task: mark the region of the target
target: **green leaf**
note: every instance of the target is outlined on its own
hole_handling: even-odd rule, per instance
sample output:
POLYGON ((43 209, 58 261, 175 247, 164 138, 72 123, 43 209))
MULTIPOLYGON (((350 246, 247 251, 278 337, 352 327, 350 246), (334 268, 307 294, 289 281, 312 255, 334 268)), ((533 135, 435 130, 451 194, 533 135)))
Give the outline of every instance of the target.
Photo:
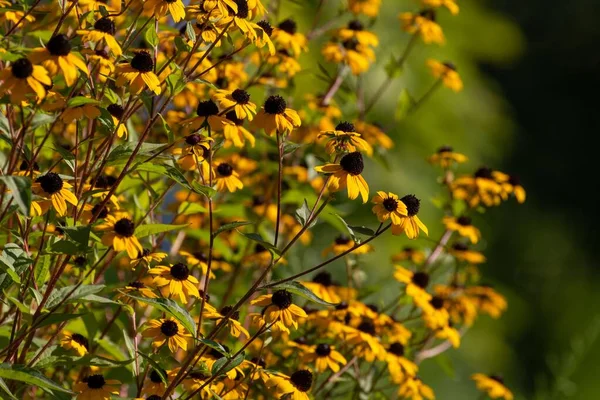
POLYGON ((140 297, 126 293, 127 296, 150 305, 160 310, 169 314, 179 321, 186 329, 190 333, 195 337, 196 331, 196 323, 186 309, 181 307, 178 303, 173 300, 164 298, 155 298, 155 299, 140 297))
POLYGON ((37 329, 42 327, 60 323, 66 321, 76 319, 88 314, 89 313, 53 313, 43 319, 40 323, 36 325, 37 329))
POLYGON ((72 241, 77 244, 78 247, 82 249, 87 249, 91 230, 91 226, 87 225, 84 226, 81 225, 73 227, 69 227, 61 226, 61 228, 67 236, 72 241))
POLYGON ((229 352, 219 343, 209 339, 199 338, 197 340, 207 346, 217 351, 223 355, 229 356, 229 352))
POLYGON ((188 52, 192 49, 191 48, 180 36, 176 36, 174 42, 175 40, 175 45, 178 51, 183 52, 188 52))
POLYGON ((208 186, 204 186, 199 183, 195 181, 191 182, 191 187, 193 191, 199 194, 202 194, 209 198, 211 198, 218 192, 213 188, 208 186))
POLYGON ((192 214, 205 213, 209 211, 202 205, 198 203, 184 201, 180 205, 178 209, 177 213, 183 215, 188 215, 192 214))
POLYGON ((38 287, 43 285, 46 281, 48 277, 49 273, 49 269, 51 264, 51 258, 49 255, 45 255, 39 257, 38 261, 35 267, 34 273, 35 281, 38 287))
MULTIPOLYGON (((311 213, 311 209, 309 208, 308 203, 306 199, 304 199, 302 206, 298 209, 297 209, 295 214, 298 221, 302 226, 305 226, 311 213)), ((314 218, 311 222, 308 228, 312 227, 316 224, 318 219, 314 218)))
POLYGON ((408 113, 413 106, 415 102, 407 89, 403 89, 400 93, 398 103, 396 108, 395 115, 396 120, 401 120, 406 117, 408 113))
POLYGON ((29 217, 32 193, 31 192, 31 179, 27 177, 15 176, 0 176, 0 181, 4 182, 14 202, 18 207, 22 215, 29 217))
POLYGON ((31 129, 34 130, 41 126, 49 124, 55 121, 56 120, 56 116, 52 114, 47 114, 39 113, 35 115, 34 116, 31 125, 31 129))
POLYGON ((67 104, 68 107, 76 107, 88 104, 94 104, 96 105, 100 103, 95 99, 83 96, 77 96, 70 99, 67 104))
POLYGON ((284 145, 284 154, 289 154, 294 152, 299 148, 303 146, 302 144, 299 144, 291 142, 286 142, 284 145))
POLYGON ((355 234, 353 229, 347 223, 339 214, 333 213, 331 213, 335 216, 341 221, 350 235, 353 240, 357 243, 360 243, 360 239, 357 238, 355 234))
POLYGON ((81 285, 77 287, 77 285, 72 285, 57 289, 56 289, 51 293, 49 297, 45 307, 49 309, 53 308, 67 298, 66 302, 71 302, 86 296, 97 293, 101 291, 105 288, 105 285, 81 285))
MULTIPOLYGON (((115 147, 111 152, 107 158, 107 162, 112 165, 117 164, 126 160, 129 159, 138 143, 131 142, 131 143, 122 144, 115 147)), ((143 143, 137 155, 140 156, 150 156, 160 149, 166 146, 164 143, 143 143)))
POLYGON ((196 35, 193 27, 191 23, 191 22, 188 21, 186 24, 186 33, 188 37, 191 41, 196 42, 196 35))
POLYGON ((336 303, 330 303, 323 300, 317 296, 311 291, 300 283, 295 281, 290 282, 285 282, 272 288, 275 290, 286 290, 291 293, 298 295, 310 301, 321 305, 328 306, 336 306, 336 303))
POLYGON ((188 224, 177 225, 163 224, 148 224, 144 225, 141 225, 137 227, 135 231, 135 235, 137 238, 141 238, 160 233, 176 230, 180 230, 187 227, 188 224))
POLYGON ((60 155, 71 170, 72 171, 74 171, 75 167, 75 163, 74 162, 75 158, 74 154, 60 146, 57 146, 53 148, 53 150, 60 154, 60 155))
POLYGON ((171 95, 175 95, 181 92, 185 88, 186 84, 182 70, 176 69, 166 78, 167 86, 171 95))
POLYGON ((6 363, 0 364, 0 378, 19 381, 25 383, 52 391, 57 391, 72 394, 72 392, 60 386, 46 377, 38 370, 20 365, 13 365, 6 363))
POLYGON ((260 234, 254 233, 248 233, 240 232, 241 234, 247 238, 260 244, 265 248, 277 255, 281 255, 281 251, 270 243, 265 241, 260 234))
POLYGON ((445 374, 452 379, 456 378, 455 377, 455 372, 453 364, 451 358, 446 354, 442 353, 434 358, 437 363, 445 374))
POLYGON ((142 356, 151 365, 153 369, 160 377, 163 383, 168 384, 168 380, 164 370, 158 363, 158 362, 153 359, 149 356, 139 351, 138 350, 138 354, 142 356))
POLYGON ((226 374, 229 371, 233 369, 239 365, 243 362, 245 357, 243 351, 230 361, 229 357, 222 357, 215 361, 212 367, 211 372, 212 376, 218 375, 218 376, 226 374), (227 366, 224 365, 227 364, 227 366))
POLYGON ((12 393, 6 384, 3 379, 0 378, 0 387, 6 394, 11 400, 18 400, 12 393))
POLYGON ((45 250, 46 253, 51 254, 60 254, 77 255, 81 253, 81 251, 79 247, 76 243, 69 240, 60 240, 48 246, 45 250))
POLYGON ((145 41, 153 47, 156 47, 159 43, 159 39, 154 26, 150 25, 149 25, 144 34, 145 41))
POLYGON ((108 17, 109 15, 109 13, 106 7, 102 5, 100 5, 99 8, 100 14, 104 17, 108 17))
POLYGON ((189 189, 191 188, 187 180, 181 172, 181 171, 174 167, 168 165, 160 164, 155 164, 151 162, 136 164, 131 170, 143 171, 147 172, 156 173, 170 178, 176 182, 189 189))
POLYGON ((10 283, 15 282, 20 283, 20 276, 33 261, 29 257, 19 246, 13 243, 7 243, 0 257, 0 270, 4 271, 7 274, 0 274, 0 289, 7 287, 10 283))
POLYGON ((388 62, 385 66, 384 68, 386 73, 389 78, 393 79, 399 77, 402 73, 403 70, 402 65, 399 64, 398 61, 394 55, 390 55, 390 58, 388 62))
POLYGON ((213 236, 216 236, 223 232, 229 231, 235 229, 239 227, 253 224, 252 222, 248 221, 233 221, 235 222, 228 223, 221 226, 213 233, 213 236))
POLYGON ((363 226, 350 226, 351 229, 355 232, 363 235, 370 236, 370 237, 375 235, 375 231, 374 231, 370 228, 363 226))

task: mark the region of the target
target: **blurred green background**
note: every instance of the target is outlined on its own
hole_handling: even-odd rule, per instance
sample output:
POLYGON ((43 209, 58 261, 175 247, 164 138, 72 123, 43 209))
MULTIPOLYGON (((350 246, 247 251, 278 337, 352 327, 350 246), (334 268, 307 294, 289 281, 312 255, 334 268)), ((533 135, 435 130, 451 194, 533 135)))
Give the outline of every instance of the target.
MULTIPOLYGON (((482 165, 519 175, 529 197, 523 206, 512 200, 476 219, 485 239, 478 246, 490 260, 481 267, 485 280, 508 298, 509 309, 499 321, 482 316, 467 334, 460 350, 448 352, 441 360, 427 360, 420 374, 435 390, 438 399, 470 399, 479 397, 469 377, 474 372, 501 374, 518 399, 592 399, 600 397, 600 388, 595 369, 600 352, 600 342, 596 340, 600 329, 600 292, 596 289, 600 279, 591 259, 598 213, 588 213, 597 196, 584 193, 598 181, 591 176, 590 162, 596 153, 595 142, 585 143, 599 125, 596 96, 599 83, 597 45, 600 33, 596 27, 600 4, 597 0, 558 1, 460 0, 461 13, 455 17, 442 8, 437 15, 448 41, 445 46, 418 44, 403 71, 367 119, 381 124, 397 145, 386 156, 390 171, 379 163, 367 164, 366 175, 372 190, 389 190, 400 194, 415 193, 424 200, 420 216, 430 228, 431 238, 438 239, 441 233, 440 214, 431 201, 437 192, 436 173, 424 159, 441 145, 451 145, 471 159, 462 170, 467 173, 482 165), (465 83, 465 90, 458 95, 442 87, 428 103, 406 119, 396 122, 394 115, 399 93, 405 87, 417 99, 434 83, 424 64, 428 57, 455 62, 465 83)), ((378 66, 367 73, 365 88, 373 91, 385 77, 384 66, 391 54, 398 58, 410 37, 400 30, 397 15, 402 11, 419 11, 418 2, 383 0, 382 12, 372 28, 379 35, 378 66)), ((374 243, 379 253, 367 260, 370 283, 390 275, 389 257, 409 241, 389 236, 374 243)), ((327 86, 316 78, 322 37, 303 60, 308 69, 294 81, 298 92, 327 86)), ((312 0, 312 7, 285 0, 278 19, 296 18, 301 32, 309 31, 318 1, 312 0)), ((354 224, 374 224, 370 210, 355 201, 347 219, 354 224)), ((328 0, 320 24, 334 18, 341 2, 328 0)), ((339 103, 348 114, 355 110, 355 99, 342 93, 339 103)), ((431 246, 429 241, 422 239, 410 245, 431 246)), ((317 243, 324 248, 328 243, 317 234, 317 243)), ((335 66, 323 64, 334 74, 335 66)), ((343 26, 347 17, 334 27, 343 26)), ((384 295, 393 293, 386 286, 384 295)))

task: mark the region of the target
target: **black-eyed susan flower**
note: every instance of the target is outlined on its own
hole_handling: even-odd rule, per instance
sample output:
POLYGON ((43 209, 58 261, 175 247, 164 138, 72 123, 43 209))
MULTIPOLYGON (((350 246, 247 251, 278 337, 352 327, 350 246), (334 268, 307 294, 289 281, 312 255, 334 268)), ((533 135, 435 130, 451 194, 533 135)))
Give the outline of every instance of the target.
POLYGON ((115 252, 126 251, 130 259, 136 258, 140 252, 143 252, 143 248, 139 241, 135 235, 135 225, 127 213, 118 211, 113 214, 107 215, 103 223, 96 227, 99 231, 104 231, 102 238, 102 243, 107 246, 112 246, 115 252))
POLYGON ((328 187, 333 191, 344 190, 347 186, 349 199, 356 199, 360 194, 364 204, 368 201, 369 188, 367 183, 364 179, 361 174, 364 168, 364 163, 362 155, 359 151, 346 154, 342 157, 339 163, 328 164, 321 166, 315 167, 316 171, 324 173, 331 174, 328 183, 328 187))
POLYGON ((333 131, 324 131, 319 134, 317 138, 326 138, 327 140, 326 149, 330 155, 336 152, 342 153, 359 151, 363 151, 369 155, 372 155, 373 150, 370 144, 363 139, 359 133, 355 132, 355 125, 345 121, 338 124, 333 131))
POLYGON ((111 115, 116 131, 117 136, 120 138, 127 138, 128 134, 126 123, 123 119, 125 110, 121 105, 114 103, 116 104, 110 104, 107 108, 107 110, 111 115))
POLYGON ((295 128, 301 126, 301 121, 297 112, 287 107, 286 101, 280 96, 269 96, 265 102, 263 107, 257 114, 253 122, 256 127, 264 129, 267 134, 272 135, 277 132, 281 134, 290 132, 295 128))
POLYGON ((199 134, 192 134, 185 137, 183 148, 178 148, 173 150, 173 154, 179 155, 177 162, 180 167, 185 170, 192 171, 197 170, 199 164, 205 161, 209 157, 211 144, 212 139, 199 134))
POLYGON ((313 293, 318 297, 323 300, 330 303, 339 303, 341 300, 340 296, 336 293, 334 284, 330 273, 326 271, 323 271, 314 276, 311 282, 301 282, 301 284, 309 289, 313 293))
POLYGON ((289 377, 280 373, 273 374, 266 383, 267 387, 275 391, 277 398, 286 398, 292 400, 309 400, 309 396, 308 393, 312 386, 314 377, 311 371, 303 369, 295 372, 289 376, 289 377))
POLYGON ((369 17, 374 18, 379 14, 379 10, 381 5, 381 0, 349 0, 348 5, 350 11, 355 15, 362 14, 369 17))
POLYGON ((239 177, 239 174, 234 170, 232 165, 228 163, 224 162, 217 165, 215 169, 216 177, 216 182, 217 190, 221 192, 227 191, 232 193, 238 190, 243 188, 243 184, 239 177))
POLYGON ((158 369, 153 368, 147 376, 143 383, 142 390, 142 394, 148 396, 147 399, 154 395, 156 395, 160 398, 169 383, 169 378, 172 376, 169 371, 167 371, 161 368, 162 375, 165 376, 167 382, 165 382, 157 370, 158 369))
POLYGON ((422 382, 421 378, 414 376, 408 376, 400 385, 398 391, 398 396, 405 399, 420 400, 426 399, 433 400, 435 397, 433 390, 428 386, 422 382))
POLYGON ((35 65, 27 58, 20 58, 7 67, 0 71, 0 94, 10 93, 10 100, 14 105, 26 100, 26 94, 34 93, 39 101, 43 100, 46 96, 46 87, 53 85, 47 70, 43 66, 35 65))
POLYGON ((52 172, 47 173, 38 177, 32 185, 32 192, 42 198, 42 200, 32 201, 31 206, 33 216, 41 215, 47 211, 50 203, 60 217, 67 214, 67 203, 73 205, 77 205, 78 201, 75 195, 69 189, 73 187, 66 182, 57 174, 52 172))
POLYGON ((408 33, 420 35, 423 40, 426 44, 432 43, 443 44, 445 43, 445 38, 441 26, 436 23, 436 12, 432 9, 426 9, 417 14, 411 13, 409 12, 401 13, 398 18, 402 24, 402 29, 408 33))
POLYGON ((142 263, 148 267, 153 261, 159 262, 166 258, 167 254, 163 252, 152 252, 150 249, 144 248, 142 252, 139 252, 136 258, 130 260, 130 264, 134 269, 138 264, 142 263))
POLYGON ((61 340, 61 346, 68 350, 73 350, 81 357, 88 353, 89 349, 89 344, 88 339, 84 336, 78 333, 72 333, 68 331, 63 331, 63 336, 61 340))
POLYGON ((401 217, 401 222, 398 224, 392 224, 392 233, 395 235, 400 235, 405 232, 409 239, 414 239, 418 236, 420 231, 423 231, 428 236, 428 229, 419 218, 417 215, 420 208, 420 201, 416 196, 412 195, 407 195, 399 200, 406 206, 407 211, 407 215, 401 217))
POLYGON ((456 4, 455 0, 421 0, 422 4, 426 6, 433 7, 444 7, 446 8, 454 15, 458 14, 459 10, 459 6, 456 4))
POLYGON ((346 64, 354 75, 359 75, 367 71, 374 60, 375 62, 375 54, 372 48, 369 47, 358 42, 357 38, 352 38, 339 42, 329 42, 324 45, 322 51, 324 58, 328 61, 336 63, 342 63, 346 64))
POLYGON ((445 299, 439 296, 433 296, 427 300, 427 298, 421 297, 415 297, 415 303, 422 311, 422 317, 426 324, 430 329, 437 329, 448 325, 450 316, 448 312, 445 308, 445 299))
POLYGON ((307 47, 307 41, 306 36, 298 32, 297 31, 297 23, 291 19, 286 19, 280 23, 273 30, 271 37, 277 48, 282 48, 291 52, 294 56, 298 57, 302 51, 306 51, 307 47))
POLYGON ((112 75, 115 70, 115 66, 108 53, 104 50, 96 50, 84 49, 81 54, 85 54, 88 58, 91 66, 91 71, 97 71, 97 77, 100 82, 106 82, 108 78, 112 75))
POLYGON ((308 347, 308 351, 303 354, 302 361, 309 363, 315 363, 315 368, 317 372, 324 372, 328 369, 331 369, 334 373, 340 371, 340 365, 345 365, 347 361, 342 354, 335 350, 335 347, 327 343, 322 343, 308 347))
POLYGON ((431 299, 431 295, 426 290, 430 279, 428 274, 424 272, 413 272, 400 266, 395 266, 394 278, 400 282, 406 284, 406 294, 414 298, 419 298, 425 301, 429 301, 431 299))
POLYGON ((512 392, 505 386, 503 378, 497 375, 487 375, 480 373, 476 373, 471 376, 471 378, 476 384, 477 388, 488 396, 493 399, 497 399, 502 398, 506 400, 512 400, 513 396, 512 392))
POLYGON ((237 89, 233 90, 218 90, 213 94, 213 98, 218 102, 220 107, 225 110, 233 110, 239 119, 247 119, 251 122, 256 112, 256 105, 250 101, 250 94, 242 89, 237 89))
POLYGON ((66 123, 69 123, 76 120, 80 120, 84 118, 90 119, 94 119, 100 116, 101 112, 97 105, 93 103, 88 103, 80 105, 73 107, 67 107, 61 115, 61 120, 66 123))
POLYGON ((117 299, 122 301, 129 302, 134 299, 132 299, 126 295, 129 294, 149 298, 157 298, 158 296, 149 285, 152 283, 149 279, 144 279, 140 280, 136 280, 128 283, 124 288, 120 289, 120 293, 116 297, 117 299))
POLYGON ((68 37, 62 33, 54 36, 47 42, 46 47, 33 50, 29 57, 35 63, 41 63, 49 72, 53 76, 58 75, 59 68, 63 73, 67 86, 72 86, 76 81, 78 77, 78 70, 82 72, 86 75, 90 75, 85 62, 71 51, 72 48, 68 37))
POLYGON ((463 163, 467 161, 467 157, 460 153, 455 152, 451 146, 441 146, 437 151, 427 159, 432 164, 439 165, 443 168, 448 168, 455 163, 463 163))
POLYGON ((384 133, 381 126, 377 124, 373 124, 367 123, 363 121, 358 120, 353 122, 357 131, 361 133, 362 138, 370 144, 374 146, 377 145, 384 149, 391 149, 394 145, 393 141, 388 135, 384 133))
MULTIPOLYGON (((227 320, 226 323, 230 330, 231 335, 237 338, 242 334, 248 338, 250 337, 248 332, 239 321, 239 311, 235 311, 227 320)), ((205 312, 204 317, 208 319, 214 319, 218 326, 224 318, 231 312, 232 308, 231 306, 225 306, 218 312, 214 309, 205 312)))
POLYGON ((500 183, 505 194, 512 194, 516 197, 517 202, 521 204, 525 202, 526 198, 526 192, 524 188, 521 184, 519 177, 514 175, 510 175, 506 180, 500 183))
POLYGON ((452 245, 448 252, 455 257, 458 261, 464 261, 471 264, 480 264, 485 262, 486 260, 485 256, 481 253, 477 251, 469 249, 467 245, 461 242, 457 242, 452 245))
POLYGON ((446 229, 456 232, 463 237, 467 237, 474 244, 478 242, 481 236, 481 234, 478 228, 472 225, 472 221, 470 217, 464 215, 459 217, 453 217, 447 216, 443 218, 443 222, 446 229))
POLYGON ((395 383, 401 383, 408 376, 415 376, 418 370, 418 368, 416 364, 405 357, 405 348, 403 344, 399 342, 391 342, 387 349, 386 360, 389 372, 392 379, 395 383))
POLYGON ((382 360, 385 358, 386 352, 384 347, 377 336, 377 327, 372 319, 367 317, 362 317, 356 327, 343 325, 341 334, 345 342, 353 348, 353 353, 369 362, 373 362, 375 359, 382 360))
POLYGON ((119 64, 117 68, 118 77, 116 82, 118 86, 123 86, 127 83, 131 92, 135 94, 139 94, 146 87, 157 95, 159 95, 162 91, 159 80, 154 72, 154 60, 148 51, 137 51, 129 63, 119 64))
POLYGON ((376 204, 371 210, 377 215, 379 222, 384 222, 390 219, 393 224, 401 224, 403 220, 408 214, 407 206, 400 200, 396 194, 390 192, 386 193, 382 191, 378 191, 376 196, 373 198, 372 202, 376 204))
POLYGON ((442 80, 443 84, 448 88, 456 92, 460 92, 463 88, 463 82, 458 73, 455 65, 449 62, 442 63, 438 61, 433 59, 429 59, 426 63, 434 77, 442 80))
POLYGON ((74 384, 73 391, 77 393, 77 400, 109 400, 113 394, 117 395, 120 382, 116 380, 106 380, 102 374, 94 374, 86 377, 80 382, 74 384))
POLYGON ((199 282, 191 273, 187 265, 182 263, 177 263, 169 266, 158 266, 153 268, 148 271, 149 275, 154 275, 153 284, 160 289, 161 293, 165 296, 172 297, 170 296, 178 297, 182 303, 186 303, 189 295, 200 299, 200 295, 197 286, 199 282))
MULTIPOLYGON (((214 395, 210 384, 206 384, 206 381, 211 377, 209 372, 204 370, 198 369, 194 369, 187 374, 186 375, 182 382, 183 387, 186 391, 190 393, 194 393, 198 390, 200 390, 199 395, 203 398, 209 398, 214 395)), ((170 376, 174 379, 178 374, 181 368, 176 368, 171 371, 170 376)))
POLYGON ((152 345, 155 347, 160 347, 166 342, 171 352, 175 353, 180 348, 187 351, 188 341, 191 336, 177 320, 169 318, 164 319, 152 320, 147 323, 148 327, 142 332, 142 336, 144 337, 153 339, 152 345))
POLYGON ((392 262, 400 262, 406 260, 408 260, 418 265, 425 261, 425 255, 424 251, 409 246, 405 246, 402 251, 393 255, 392 258, 392 262))
POLYGON ((93 29, 89 30, 84 30, 78 31, 78 34, 82 35, 82 41, 85 42, 104 43, 109 49, 112 54, 117 57, 122 54, 122 50, 119 44, 115 38, 116 29, 114 21, 108 17, 102 17, 94 23, 93 29))
POLYGON ((461 335, 459 331, 453 327, 451 323, 447 323, 449 324, 439 327, 433 331, 436 338, 448 341, 454 348, 459 348, 461 341, 461 335))
POLYGON ((232 144, 236 147, 243 148, 247 140, 253 148, 255 144, 255 138, 253 134, 247 129, 243 125, 244 120, 238 117, 234 111, 230 111, 225 114, 227 120, 224 125, 223 133, 226 139, 230 143, 226 143, 226 146, 232 144))
POLYGON ((472 301, 480 312, 484 313, 494 318, 499 318, 501 314, 507 309, 507 303, 505 298, 491 287, 489 286, 472 286, 464 289, 464 295, 472 301))
POLYGON ((454 197, 461 200, 465 200, 470 207, 476 207, 482 203, 488 207, 499 205, 502 200, 503 191, 501 183, 497 182, 495 175, 493 170, 487 167, 479 167, 472 176, 461 176, 454 180, 451 187, 452 191, 454 197))
POLYGON ((225 118, 219 115, 219 107, 213 100, 209 99, 209 100, 199 102, 196 111, 197 116, 184 121, 184 124, 188 124, 192 130, 197 130, 207 125, 209 126, 212 132, 218 132, 223 129, 225 122, 225 118))
POLYGON ((151 12, 158 18, 168 15, 170 15, 176 23, 185 18, 185 6, 181 0, 147 0, 144 4, 144 10, 151 12))
POLYGON ((256 25, 262 30, 262 33, 259 32, 254 42, 257 47, 260 48, 267 46, 270 55, 273 55, 277 52, 274 45, 270 38, 273 32, 273 28, 268 21, 264 20, 260 20, 256 25))
MULTIPOLYGON (((338 235, 334 240, 333 244, 332 244, 323 250, 322 255, 326 256, 331 253, 338 255, 347 251, 353 248, 356 244, 356 242, 347 236, 343 235, 338 235)), ((365 254, 373 251, 373 247, 368 244, 365 244, 357 248, 351 253, 356 255, 365 254)))
POLYGON ((298 318, 306 318, 307 316, 306 312, 301 308, 293 303, 292 294, 285 290, 279 290, 271 294, 263 295, 252 301, 250 304, 265 307, 262 312, 262 316, 267 324, 272 324, 280 330, 289 333, 288 327, 298 328, 298 318))
POLYGON ((360 20, 353 20, 348 23, 347 27, 339 29, 336 34, 342 41, 350 40, 351 39, 356 39, 361 45, 377 47, 379 43, 377 36, 373 33, 365 30, 364 26, 360 20))

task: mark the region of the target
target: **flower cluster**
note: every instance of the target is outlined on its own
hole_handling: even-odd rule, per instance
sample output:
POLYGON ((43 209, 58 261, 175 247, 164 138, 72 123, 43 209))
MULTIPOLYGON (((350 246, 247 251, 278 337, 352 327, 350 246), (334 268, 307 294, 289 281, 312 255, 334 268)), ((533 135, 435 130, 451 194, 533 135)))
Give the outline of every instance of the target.
MULTIPOLYGON (((421 0, 422 10, 398 15, 407 44, 401 58, 393 58, 380 88, 366 97, 360 84, 366 72, 375 69, 379 41, 376 22, 382 0, 349 0, 334 19, 320 24, 318 9, 311 31, 291 18, 279 18, 280 0, 168 0, 20 2, 1 0, 0 27, 0 141, 2 246, 0 286, 7 299, 0 306, 3 389, 11 398, 74 395, 79 399, 104 400, 116 396, 141 399, 344 398, 380 398, 434 399, 434 390, 419 377, 420 363, 462 343, 462 337, 480 315, 498 318, 507 307, 504 297, 482 279, 478 266, 487 260, 477 247, 482 235, 476 225, 480 211, 514 197, 522 204, 526 193, 516 177, 482 166, 474 174, 456 176, 456 168, 468 159, 446 145, 428 159, 441 168, 444 197, 438 214, 420 212, 428 196, 408 188, 399 195, 389 191, 395 186, 373 188, 374 159, 387 157, 395 142, 370 112, 419 42, 442 44, 445 40, 436 12, 459 13, 454 0, 421 0), (393 297, 380 297, 368 287, 367 261, 387 231, 397 243, 414 243, 392 257, 385 280, 369 283, 392 288, 393 297), (295 95, 294 77, 320 70, 300 60, 317 41, 327 69, 326 87, 315 86, 306 97, 295 95), (433 247, 419 238, 430 234, 427 225, 444 231, 433 247), (369 216, 359 222, 349 210, 361 209, 369 216), (341 101, 345 90, 357 101, 341 101)), ((406 116, 423 105, 440 85, 460 93, 464 84, 452 62, 426 61, 435 83, 405 111, 406 116)), ((493 398, 513 398, 497 375, 474 374, 477 387, 493 398)))

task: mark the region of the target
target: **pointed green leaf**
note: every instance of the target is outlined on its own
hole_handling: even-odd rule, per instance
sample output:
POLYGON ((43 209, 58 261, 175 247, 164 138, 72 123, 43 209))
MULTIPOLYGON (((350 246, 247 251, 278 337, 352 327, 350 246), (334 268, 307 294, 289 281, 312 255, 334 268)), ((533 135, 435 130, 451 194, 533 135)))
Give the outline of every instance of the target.
POLYGON ((189 225, 185 224, 180 225, 162 224, 147 224, 145 225, 141 225, 137 227, 135 231, 135 235, 137 238, 141 238, 160 233, 176 230, 180 230, 185 228, 189 225))
POLYGON ((136 296, 126 293, 127 296, 147 304, 151 305, 161 311, 168 313, 180 322, 186 329, 190 333, 195 337, 196 331, 196 324, 194 320, 187 310, 179 305, 178 303, 171 299, 161 298, 156 298, 154 299, 136 296))
POLYGON ((52 391, 58 391, 66 393, 72 393, 71 391, 64 388, 49 379, 38 370, 20 365, 13 365, 6 363, 0 364, 0 378, 8 380, 15 380, 52 391))
POLYGON ((27 177, 15 176, 0 176, 0 181, 4 182, 14 202, 18 207, 22 215, 29 217, 32 193, 31 192, 31 179, 27 177))
POLYGON ((317 296, 305 286, 298 282, 293 281, 291 282, 285 282, 272 288, 275 290, 286 290, 291 293, 295 294, 315 303, 326 306, 336 306, 336 303, 330 303, 323 300, 317 296))

